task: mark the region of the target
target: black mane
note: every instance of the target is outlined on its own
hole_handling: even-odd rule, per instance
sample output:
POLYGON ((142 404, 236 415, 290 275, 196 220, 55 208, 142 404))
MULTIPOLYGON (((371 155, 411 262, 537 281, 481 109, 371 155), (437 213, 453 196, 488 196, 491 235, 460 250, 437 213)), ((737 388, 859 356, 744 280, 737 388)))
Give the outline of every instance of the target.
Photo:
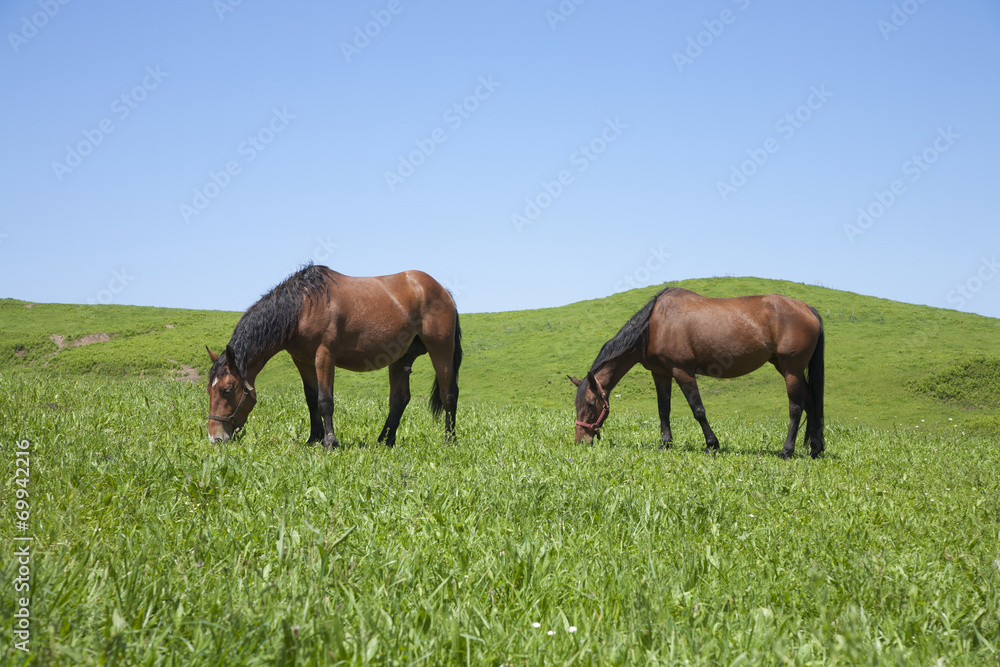
POLYGON ((666 292, 673 288, 667 287, 659 292, 646 304, 621 328, 617 334, 603 345, 589 372, 596 373, 601 366, 625 354, 634 352, 647 346, 649 333, 649 319, 656 301, 666 292))
MULTIPOLYGON (((234 329, 229 345, 234 352, 236 368, 241 376, 245 378, 249 360, 265 351, 283 347, 295 333, 304 300, 311 300, 320 296, 329 297, 328 279, 329 268, 309 263, 265 294, 246 310, 234 329)), ((227 365, 226 352, 222 352, 211 369, 210 378, 216 377, 221 369, 227 365)))

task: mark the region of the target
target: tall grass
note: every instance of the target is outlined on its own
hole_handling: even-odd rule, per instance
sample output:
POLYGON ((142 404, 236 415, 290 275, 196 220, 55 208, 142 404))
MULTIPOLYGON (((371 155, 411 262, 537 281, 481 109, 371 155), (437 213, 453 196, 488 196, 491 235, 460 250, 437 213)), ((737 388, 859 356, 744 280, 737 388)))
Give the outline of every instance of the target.
MULTIPOLYGON (((881 430, 832 419, 824 458, 778 459, 786 423, 720 414, 714 420, 724 450, 710 457, 689 414, 675 419, 675 448, 656 449, 657 425, 646 413, 618 405, 602 441, 590 447, 573 444, 570 411, 472 403, 460 405, 457 443, 444 444, 441 427, 415 399, 405 416, 394 450, 373 443, 387 411, 383 388, 339 394, 335 422, 343 448, 331 453, 306 444, 305 406, 297 390, 263 392, 244 438, 219 448, 208 443, 204 426, 206 399, 203 387, 164 381, 6 372, 0 379, 0 443, 32 440, 32 655, 37 664, 708 664, 995 664, 1000 657, 1000 457, 996 441, 946 426, 927 434, 910 424, 881 430)), ((13 459, 4 455, 3 506, 13 497, 13 459)), ((0 661, 25 663, 4 632, 0 661)), ((5 553, 12 553, 10 511, 0 517, 5 553)), ((11 619, 13 603, 9 582, 0 603, 0 618, 11 619)), ((2 581, 11 582, 17 566, 5 557, 2 581)))

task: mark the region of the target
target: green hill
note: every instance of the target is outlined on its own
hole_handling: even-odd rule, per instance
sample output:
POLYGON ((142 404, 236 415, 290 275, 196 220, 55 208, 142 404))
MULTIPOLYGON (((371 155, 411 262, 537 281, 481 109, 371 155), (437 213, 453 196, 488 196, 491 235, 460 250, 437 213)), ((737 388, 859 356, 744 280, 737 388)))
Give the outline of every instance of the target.
MULTIPOLYGON (((616 388, 603 441, 589 447, 573 442, 572 388, 564 374, 585 372, 602 344, 658 290, 652 287, 553 309, 466 315, 457 442, 444 442, 441 423, 414 400, 393 449, 374 441, 387 410, 387 373, 338 374, 335 428, 343 446, 334 451, 304 444, 308 426, 298 378, 286 355, 276 357, 256 382, 262 396, 243 438, 220 446, 206 438, 205 345, 224 346, 240 313, 120 307, 83 307, 0 300, 0 441, 6 443, 0 533, 8 554, 30 547, 30 602, 0 595, 0 618, 30 618, 31 656, 3 647, 2 664, 648 664, 996 664, 1000 639, 1000 519, 997 320, 791 283, 744 278, 690 280, 680 284, 712 296, 780 291, 816 306, 826 320, 828 423, 825 455, 814 461, 802 445, 791 461, 777 457, 787 418, 782 379, 769 366, 743 379, 702 381, 702 394, 723 448, 711 457, 685 403, 675 395, 674 448, 659 450, 652 380, 637 370, 616 388)), ((25 577, 23 559, 0 559, 0 576, 10 583, 25 577)), ((417 361, 415 400, 431 386, 430 363, 417 361)))
MULTIPOLYGON (((996 394, 1000 372, 1000 320, 789 282, 751 278, 710 278, 674 283, 712 297, 775 292, 805 300, 823 315, 827 337, 827 421, 917 430, 944 428, 1000 432, 1000 397, 996 394)), ((206 373, 210 362, 203 346, 224 347, 241 313, 123 306, 83 306, 29 303, 6 298, 0 301, 0 358, 5 366, 48 374, 178 378, 206 373)), ((660 288, 650 287, 556 308, 462 315, 465 355, 460 380, 463 404, 486 403, 566 409, 569 421, 574 391, 564 375, 584 373, 602 344, 660 288)), ((781 377, 768 366, 748 376, 731 380, 699 379, 709 418, 740 414, 749 420, 784 420, 787 405, 781 377)), ((648 373, 636 367, 614 391, 612 414, 630 412, 653 418, 656 414, 653 385, 648 373)), ((299 392, 299 378, 286 354, 273 359, 257 381, 263 397, 270 392, 299 392)), ((336 377, 337 394, 357 393, 386 398, 386 372, 359 374, 341 371, 336 377)), ((417 362, 413 379, 414 397, 425 397, 433 378, 426 356, 417 362)), ((674 404, 674 419, 689 420, 691 414, 677 392, 674 404)))

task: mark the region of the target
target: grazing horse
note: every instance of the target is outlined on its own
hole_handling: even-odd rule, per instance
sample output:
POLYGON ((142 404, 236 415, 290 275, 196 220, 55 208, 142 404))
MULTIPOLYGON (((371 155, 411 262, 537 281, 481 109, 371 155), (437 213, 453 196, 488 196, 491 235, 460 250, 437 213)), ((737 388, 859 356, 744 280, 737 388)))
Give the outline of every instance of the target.
POLYGON ((444 410, 446 438, 454 437, 458 393, 457 376, 462 359, 461 334, 456 304, 446 289, 422 271, 409 271, 381 277, 351 277, 311 263, 278 285, 249 308, 240 319, 223 354, 208 351, 213 363, 209 376, 209 437, 212 442, 226 441, 242 428, 257 400, 254 381, 268 360, 280 351, 288 351, 301 376, 310 416, 309 442, 322 441, 327 450, 339 445, 332 426, 334 368, 368 372, 389 366, 390 411, 378 440, 393 447, 400 419, 410 399, 409 377, 414 359, 427 352, 436 371, 429 402, 435 416, 444 410))
POLYGON ((576 386, 576 442, 592 442, 610 413, 609 393, 631 368, 638 363, 651 372, 655 384, 661 430, 661 448, 673 442, 669 421, 671 380, 676 380, 702 429, 708 450, 717 450, 720 443, 708 423, 696 381, 697 374, 728 378, 746 375, 770 361, 785 380, 789 403, 789 428, 781 455, 786 458, 792 456, 803 410, 807 413, 806 438, 815 459, 823 450, 824 332, 819 312, 804 302, 777 294, 728 298, 710 298, 682 288, 667 288, 658 293, 603 346, 584 380, 569 377, 576 386))

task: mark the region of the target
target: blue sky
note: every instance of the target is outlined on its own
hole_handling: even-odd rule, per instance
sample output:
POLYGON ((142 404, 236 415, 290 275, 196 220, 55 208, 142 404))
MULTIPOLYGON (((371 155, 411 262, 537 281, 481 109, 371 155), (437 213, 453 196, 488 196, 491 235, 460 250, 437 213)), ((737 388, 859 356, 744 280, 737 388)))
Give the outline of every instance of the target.
POLYGON ((696 277, 749 275, 790 280, 1000 317, 1000 4, 987 0, 775 2, 735 0, 683 3, 574 0, 433 3, 402 0, 267 3, 260 0, 89 3, 78 0, 9 0, 0 6, 0 66, 5 102, 0 108, 0 295, 41 302, 106 303, 241 310, 310 258, 352 275, 377 275, 419 267, 451 288, 465 313, 561 305, 638 286, 696 277))

